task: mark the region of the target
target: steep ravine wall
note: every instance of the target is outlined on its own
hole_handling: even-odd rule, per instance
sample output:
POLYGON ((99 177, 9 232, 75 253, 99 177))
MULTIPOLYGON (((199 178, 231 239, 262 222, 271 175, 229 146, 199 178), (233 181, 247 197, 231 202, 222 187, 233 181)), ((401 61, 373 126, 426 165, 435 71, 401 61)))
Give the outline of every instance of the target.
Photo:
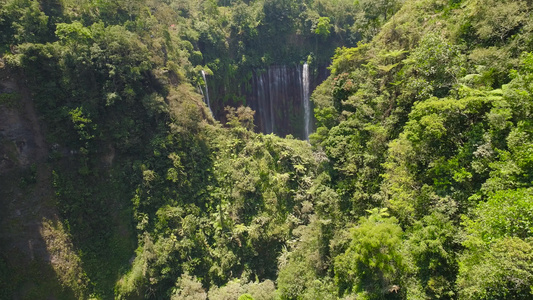
MULTIPOLYGON (((66 189, 58 181, 57 172, 65 174, 64 170, 74 170, 71 175, 77 178, 76 157, 73 147, 67 143, 60 145, 47 142, 47 123, 36 107, 35 98, 23 74, 4 68, 0 65, 0 299, 87 299, 90 286, 96 284, 86 274, 85 258, 96 259, 90 255, 80 255, 84 249, 75 241, 79 239, 79 232, 72 231, 72 222, 67 221, 69 201, 66 196, 61 199, 57 196, 66 189)), ((133 243, 128 226, 130 219, 127 215, 122 216, 117 208, 109 214, 111 225, 106 233, 113 237, 110 243, 119 246, 122 236, 127 243, 133 243)), ((110 177, 107 172, 113 163, 113 151, 101 151, 102 168, 98 173, 102 180, 91 180, 87 185, 95 185, 104 190, 110 177)), ((100 204, 107 209, 120 207, 113 196, 121 196, 129 203, 129 195, 117 194, 106 194, 106 202, 100 204)), ((90 207, 94 209, 98 204, 97 195, 90 195, 90 207)), ((110 257, 118 252, 109 247, 104 247, 114 252, 108 256, 102 256, 102 260, 109 264, 110 257)), ((130 258, 133 253, 133 245, 122 254, 130 258)), ((79 184, 74 190, 82 188, 79 184)), ((112 292, 112 287, 107 289, 112 292)))
POLYGON ((68 291, 61 291, 61 284, 56 277, 57 274, 54 269, 54 254, 49 251, 48 241, 54 240, 54 236, 43 234, 43 222, 53 222, 58 218, 53 197, 51 170, 46 161, 48 155, 43 132, 29 92, 22 77, 0 67, 0 235, 0 266, 4 276, 9 273, 9 285, 0 277, 0 299, 27 299, 39 297, 53 299, 61 295, 71 296, 68 291), (44 294, 43 289, 46 285, 48 292, 44 294))

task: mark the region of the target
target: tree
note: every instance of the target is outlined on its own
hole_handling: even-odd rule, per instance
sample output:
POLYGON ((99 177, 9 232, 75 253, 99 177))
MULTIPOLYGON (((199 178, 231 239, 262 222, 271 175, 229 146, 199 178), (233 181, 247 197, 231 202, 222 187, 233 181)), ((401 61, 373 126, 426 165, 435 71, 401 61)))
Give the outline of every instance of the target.
POLYGON ((403 72, 407 74, 404 94, 410 99, 422 100, 428 98, 433 95, 439 97, 445 97, 458 82, 462 69, 465 64, 465 58, 459 50, 458 46, 452 44, 439 34, 431 33, 424 36, 416 49, 415 48, 407 59, 403 72))
MULTIPOLYGON (((350 28, 353 24, 355 19, 356 11, 356 7, 353 0, 316 0, 315 5, 318 13, 323 16, 327 16, 330 20, 333 30, 342 40, 346 40, 346 33, 348 33, 352 30, 350 28)), ((353 43, 357 40, 353 37, 349 36, 352 40, 353 43)))
POLYGON ((263 10, 265 15, 264 20, 265 24, 270 27, 271 31, 270 32, 271 35, 279 35, 285 33, 289 31, 293 28, 295 19, 297 15, 298 9, 297 2, 293 0, 264 0, 263 10))
POLYGON ((328 17, 320 17, 317 22, 316 27, 314 31, 314 33, 324 38, 327 38, 330 34, 330 30, 331 26, 330 23, 330 18, 328 17))
POLYGON ((355 27, 360 31, 364 39, 368 41, 376 34, 378 33, 382 25, 400 8, 401 0, 355 0, 355 6, 357 11, 355 27))
POLYGON ((434 212, 430 215, 426 216, 421 220, 416 222, 409 232, 407 239, 404 243, 404 249, 407 253, 409 266, 409 271, 406 275, 406 282, 409 282, 407 289, 407 294, 423 294, 425 299, 453 299, 455 295, 454 286, 458 267, 456 257, 456 252, 459 247, 457 240, 456 242, 457 229, 445 214, 438 212, 434 212))
POLYGON ((207 299, 207 292, 203 289, 201 284, 196 277, 190 275, 186 273, 180 277, 176 283, 177 287, 178 287, 172 296, 170 300, 203 300, 207 299))
POLYGON ((490 196, 487 202, 480 203, 470 218, 465 218, 465 229, 468 235, 463 244, 467 249, 460 257, 459 272, 457 283, 460 296, 465 299, 530 299, 533 295, 531 288, 533 284, 533 241, 531 237, 533 228, 533 191, 529 189, 500 191, 490 196))
POLYGON ((474 0, 469 8, 470 16, 473 20, 472 24, 478 36, 483 40, 487 40, 495 38, 502 42, 516 29, 525 23, 528 19, 528 5, 526 1, 518 0, 474 0))
POLYGON ((460 262, 459 276, 457 282, 460 299, 531 299, 533 295, 531 288, 533 285, 533 243, 531 239, 525 240, 515 237, 506 237, 488 245, 477 248, 469 247, 469 250, 461 257, 460 262))
POLYGON ((8 1, 2 1, 0 7, 0 27, 2 27, 2 32, 0 32, 0 51, 4 51, 4 47, 10 44, 19 44, 28 42, 32 43, 37 42, 44 42, 49 37, 48 24, 49 18, 45 13, 41 11, 39 1, 32 1, 28 0, 14 1, 10 0, 8 1))
POLYGON ((396 218, 389 216, 385 209, 375 209, 369 211, 369 217, 362 217, 356 227, 352 229, 352 240, 344 253, 336 257, 334 265, 336 282, 338 286, 340 295, 355 293, 366 295, 372 299, 381 299, 386 294, 396 291, 401 286, 400 277, 404 270, 403 258, 400 250, 403 232, 396 218))
POLYGON ((226 117, 227 119, 227 123, 230 127, 235 128, 240 127, 244 128, 248 130, 253 130, 254 124, 254 117, 255 111, 248 107, 241 106, 238 108, 227 106, 225 109, 227 113, 226 117))

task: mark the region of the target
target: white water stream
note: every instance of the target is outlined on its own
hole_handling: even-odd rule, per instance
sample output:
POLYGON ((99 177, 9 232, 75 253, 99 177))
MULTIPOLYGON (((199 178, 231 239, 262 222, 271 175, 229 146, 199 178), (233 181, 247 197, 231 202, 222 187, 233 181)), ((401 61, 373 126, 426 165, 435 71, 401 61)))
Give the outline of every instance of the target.
POLYGON ((211 112, 212 113, 210 105, 209 93, 207 84, 206 75, 204 71, 202 69, 201 74, 204 81, 205 91, 205 93, 204 98, 206 103, 208 107, 211 112))
POLYGON ((309 96, 310 91, 309 78, 309 68, 307 63, 306 62, 303 66, 302 79, 302 95, 304 111, 304 119, 305 139, 309 141, 310 127, 310 121, 311 116, 309 96))

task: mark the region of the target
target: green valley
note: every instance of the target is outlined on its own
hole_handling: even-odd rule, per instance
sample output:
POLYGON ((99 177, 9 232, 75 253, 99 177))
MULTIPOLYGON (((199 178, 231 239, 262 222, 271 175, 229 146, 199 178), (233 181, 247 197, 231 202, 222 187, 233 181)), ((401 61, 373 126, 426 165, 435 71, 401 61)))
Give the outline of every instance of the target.
POLYGON ((533 0, 0 0, 0 299, 256 299, 533 299, 533 0))

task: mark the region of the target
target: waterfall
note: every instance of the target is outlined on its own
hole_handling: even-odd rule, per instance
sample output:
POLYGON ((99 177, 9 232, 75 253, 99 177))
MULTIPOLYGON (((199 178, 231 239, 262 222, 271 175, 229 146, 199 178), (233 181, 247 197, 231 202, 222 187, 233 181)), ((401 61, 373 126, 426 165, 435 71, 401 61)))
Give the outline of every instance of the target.
POLYGON ((269 95, 270 117, 270 127, 271 125, 270 132, 273 133, 274 131, 275 123, 274 114, 275 116, 274 104, 277 100, 276 93, 279 89, 278 88, 278 83, 279 83, 277 74, 279 69, 280 68, 269 68, 268 72, 269 84, 269 95))
POLYGON ((308 65, 306 62, 303 66, 302 79, 302 95, 304 111, 304 121, 305 139, 309 141, 310 127, 310 121, 311 116, 310 107, 309 95, 310 91, 309 78, 309 70, 308 65))
MULTIPOLYGON (((308 64, 295 64, 291 65, 273 65, 260 69, 252 69, 249 84, 241 87, 241 94, 246 100, 245 104, 249 106, 256 112, 254 118, 257 131, 267 134, 273 133, 280 136, 292 135, 297 138, 308 140, 313 127, 312 104, 309 99, 312 90, 328 76, 326 67, 317 67, 318 71, 313 75, 309 68, 308 64)), ((241 101, 237 102, 235 106, 242 105, 241 101)))
POLYGON ((203 80, 204 80, 205 92, 204 98, 209 109, 211 111, 209 96, 209 93, 207 84, 206 75, 203 69, 201 72, 203 80))
POLYGON ((270 72, 266 74, 261 74, 257 76, 258 80, 256 88, 257 92, 258 105, 258 109, 260 114, 262 123, 262 127, 265 133, 273 133, 273 124, 271 114, 272 108, 271 104, 270 91, 270 86, 266 87, 265 82, 269 83, 269 80, 268 80, 270 72))
POLYGON ((292 134, 303 139, 308 137, 310 122, 310 116, 304 117, 304 110, 309 114, 310 108, 304 109, 304 105, 309 105, 308 97, 311 86, 311 79, 307 67, 302 72, 302 66, 296 66, 274 65, 262 70, 254 71, 254 75, 251 82, 253 93, 247 95, 248 102, 252 109, 256 111, 256 121, 259 131, 267 134, 272 133, 282 136, 292 134), (304 95, 305 95, 307 103, 304 104, 304 95), (302 88, 305 83, 305 89, 302 88))

